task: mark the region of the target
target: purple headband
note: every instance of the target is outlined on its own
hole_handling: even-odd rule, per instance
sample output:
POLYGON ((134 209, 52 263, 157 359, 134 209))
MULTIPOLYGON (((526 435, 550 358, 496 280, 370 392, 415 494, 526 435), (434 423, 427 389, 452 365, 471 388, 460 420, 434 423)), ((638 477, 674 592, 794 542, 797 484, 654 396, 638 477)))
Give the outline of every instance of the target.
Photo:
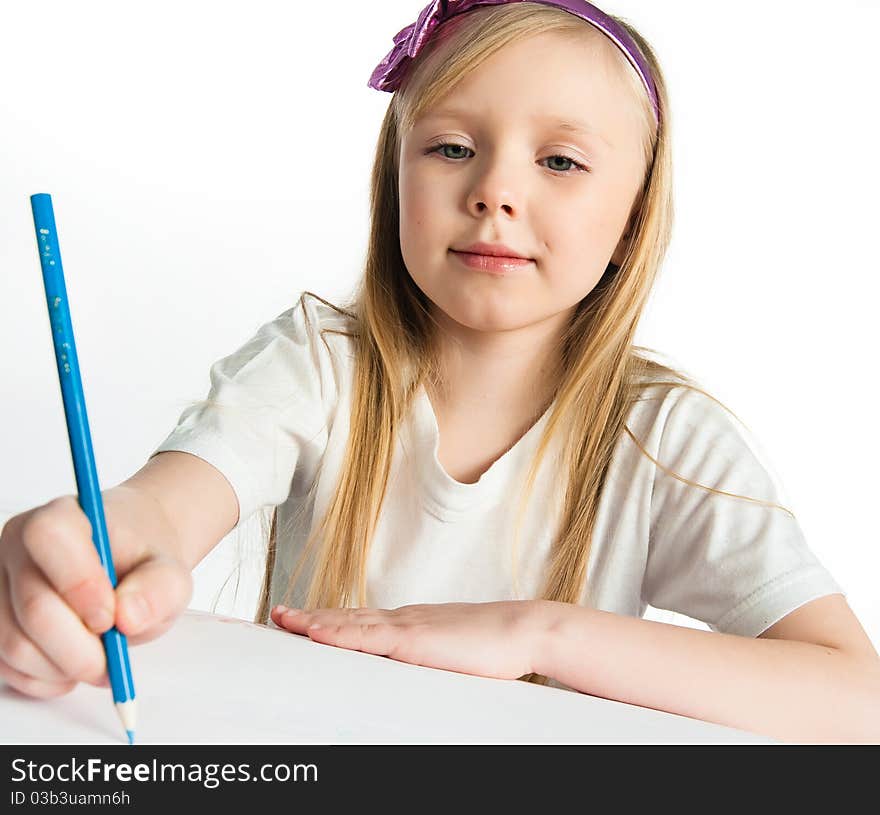
MULTIPOLYGON (((496 5, 525 0, 433 0, 420 12, 415 23, 410 24, 395 35, 393 48, 381 61, 372 72, 368 86, 377 90, 392 92, 397 90, 410 63, 418 54, 437 26, 450 18, 479 6, 496 5)), ((527 0, 557 7, 585 20, 603 32, 624 53, 639 75, 650 97, 657 123, 660 119, 656 89, 649 68, 636 43, 623 27, 595 6, 583 0, 527 0)))

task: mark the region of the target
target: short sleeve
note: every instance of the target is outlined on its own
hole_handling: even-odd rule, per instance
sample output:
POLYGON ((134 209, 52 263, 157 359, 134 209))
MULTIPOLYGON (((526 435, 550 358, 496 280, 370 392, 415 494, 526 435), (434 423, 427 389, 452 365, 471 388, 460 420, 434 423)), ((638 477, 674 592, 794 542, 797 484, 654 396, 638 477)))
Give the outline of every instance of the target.
POLYGON ((329 418, 336 400, 333 363, 320 335, 320 313, 303 296, 297 304, 261 326, 245 344, 209 367, 210 388, 206 400, 185 408, 172 432, 151 454, 172 450, 191 453, 213 465, 228 479, 239 501, 238 526, 260 508, 281 504, 290 494, 294 473, 303 455, 319 459, 327 445, 329 418))
POLYGON ((662 465, 692 482, 734 495, 720 495, 680 481, 657 467, 652 496, 649 550, 642 590, 643 601, 657 608, 669 610, 703 621, 714 631, 755 637, 796 608, 816 598, 844 591, 810 549, 797 520, 784 509, 733 496, 743 496, 787 507, 779 478, 775 476, 750 433, 713 399, 691 389, 677 388, 670 392, 671 406, 666 415, 657 457, 662 465))

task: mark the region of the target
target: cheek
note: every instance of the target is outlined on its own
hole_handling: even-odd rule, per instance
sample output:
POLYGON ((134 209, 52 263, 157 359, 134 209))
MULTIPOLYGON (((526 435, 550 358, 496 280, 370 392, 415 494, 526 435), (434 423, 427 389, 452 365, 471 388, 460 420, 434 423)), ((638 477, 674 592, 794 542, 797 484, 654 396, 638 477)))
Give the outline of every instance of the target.
POLYGON ((538 233, 542 236, 550 257, 568 267, 600 265, 604 269, 619 240, 621 229, 616 208, 605 198, 603 203, 590 203, 580 206, 573 205, 568 207, 554 209, 552 217, 542 217, 538 233))
POLYGON ((552 217, 543 217, 537 227, 536 234, 540 235, 545 258, 543 273, 550 286, 567 300, 574 302, 585 296, 593 289, 604 273, 618 240, 616 221, 610 217, 608 212, 597 206, 571 206, 555 209, 552 217))
POLYGON ((454 239, 454 229, 450 223, 446 207, 439 205, 436 195, 429 194, 431 186, 425 183, 415 175, 402 176, 399 188, 400 212, 400 240, 401 252, 409 271, 418 273, 419 267, 435 261, 443 254, 448 246, 454 239))
POLYGON ((419 230, 424 226, 427 210, 424 192, 424 185, 419 183, 419 179, 413 175, 402 171, 399 186, 400 220, 401 240, 403 244, 405 237, 407 241, 417 238, 419 230))

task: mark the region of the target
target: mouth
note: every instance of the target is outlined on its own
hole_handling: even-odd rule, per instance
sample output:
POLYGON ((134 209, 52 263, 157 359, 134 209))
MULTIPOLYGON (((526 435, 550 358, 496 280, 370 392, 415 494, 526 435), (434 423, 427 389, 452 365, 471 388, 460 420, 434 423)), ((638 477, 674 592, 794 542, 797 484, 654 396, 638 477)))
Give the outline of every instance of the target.
POLYGON ((469 268, 495 275, 505 275, 528 268, 535 262, 528 258, 488 255, 468 252, 461 252, 450 249, 450 253, 463 264, 469 268))

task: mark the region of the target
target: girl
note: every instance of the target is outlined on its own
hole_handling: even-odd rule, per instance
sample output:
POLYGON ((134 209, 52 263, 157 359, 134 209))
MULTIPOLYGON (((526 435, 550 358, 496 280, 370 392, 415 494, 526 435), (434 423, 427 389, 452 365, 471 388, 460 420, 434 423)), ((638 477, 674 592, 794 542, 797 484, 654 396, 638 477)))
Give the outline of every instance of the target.
POLYGON ((219 540, 262 508, 274 508, 258 619, 325 643, 446 670, 540 682, 796 741, 876 741, 880 736, 880 660, 835 580, 810 551, 794 515, 779 503, 780 490, 724 408, 685 375, 650 359, 632 340, 670 238, 672 216, 669 116, 663 76, 651 47, 633 27, 585 2, 430 2, 369 78, 371 87, 393 93, 378 141, 371 190, 371 234, 365 272, 353 300, 341 309, 308 292, 235 352, 212 365, 209 399, 188 408, 142 470, 104 496, 120 585, 114 595, 101 570, 73 495, 14 517, 4 527, 0 561, 10 581, 0 581, 0 672, 9 683, 32 696, 66 692, 79 680, 103 682, 103 656, 96 634, 114 623, 136 643, 159 636, 187 605, 192 569, 219 540), (641 619, 648 604, 703 620, 712 630, 702 631, 641 619))

